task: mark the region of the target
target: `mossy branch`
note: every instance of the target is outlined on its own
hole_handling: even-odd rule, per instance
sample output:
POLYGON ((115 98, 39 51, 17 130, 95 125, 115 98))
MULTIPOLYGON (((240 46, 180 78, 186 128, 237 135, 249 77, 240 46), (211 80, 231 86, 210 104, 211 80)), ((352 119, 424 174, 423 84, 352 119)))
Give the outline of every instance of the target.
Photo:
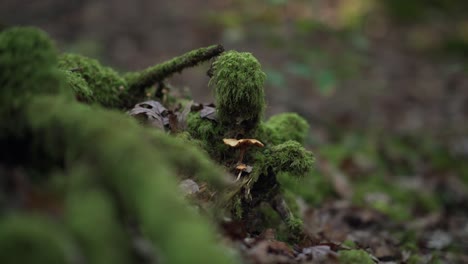
POLYGON ((144 93, 145 88, 163 80, 168 77, 177 72, 180 72, 186 68, 195 66, 202 62, 206 61, 221 54, 224 50, 223 45, 213 45, 211 46, 197 49, 189 52, 157 65, 148 68, 140 72, 133 73, 129 73, 125 76, 130 88, 130 93, 137 93, 139 94, 144 93))

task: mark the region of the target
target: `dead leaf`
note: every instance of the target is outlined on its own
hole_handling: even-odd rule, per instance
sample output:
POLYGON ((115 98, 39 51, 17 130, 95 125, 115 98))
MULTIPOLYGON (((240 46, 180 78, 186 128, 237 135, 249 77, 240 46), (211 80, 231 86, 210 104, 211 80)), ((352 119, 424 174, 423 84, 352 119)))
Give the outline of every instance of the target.
POLYGON ((169 123, 167 116, 168 111, 162 104, 153 100, 149 100, 151 101, 147 101, 140 103, 136 104, 134 108, 128 111, 127 113, 141 121, 141 122, 160 129, 164 129, 164 126, 169 123))
POLYGON ((203 105, 203 107, 200 111, 200 117, 203 118, 215 121, 217 121, 217 117, 216 108, 213 106, 215 105, 203 105))

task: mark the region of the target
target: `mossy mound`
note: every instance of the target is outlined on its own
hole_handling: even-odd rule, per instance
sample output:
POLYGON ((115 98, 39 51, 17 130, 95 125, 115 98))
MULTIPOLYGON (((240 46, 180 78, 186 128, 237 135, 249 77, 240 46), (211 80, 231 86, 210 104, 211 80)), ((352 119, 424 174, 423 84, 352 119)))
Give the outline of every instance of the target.
POLYGON ((256 127, 261 119, 265 108, 264 90, 263 87, 266 75, 261 69, 261 66, 257 59, 249 53, 233 51, 229 51, 220 55, 212 65, 213 76, 209 83, 214 87, 219 121, 224 125, 230 127, 240 125, 248 130, 256 127))
POLYGON ((68 76, 69 85, 75 89, 78 98, 88 102, 97 103, 105 107, 116 108, 122 107, 122 97, 124 97, 128 88, 124 79, 115 71, 111 68, 103 66, 96 60, 76 54, 62 54, 59 59, 59 68, 65 71, 72 72, 68 76), (89 87, 85 87, 80 79, 84 80, 89 87), (90 89, 93 93, 88 93, 90 89))
POLYGON ((305 119, 295 113, 283 113, 276 115, 272 116, 267 122, 261 123, 257 133, 259 135, 256 137, 260 138, 267 143, 275 145, 283 143, 289 140, 293 140, 303 144, 305 143, 305 140, 309 131, 309 125, 305 119))

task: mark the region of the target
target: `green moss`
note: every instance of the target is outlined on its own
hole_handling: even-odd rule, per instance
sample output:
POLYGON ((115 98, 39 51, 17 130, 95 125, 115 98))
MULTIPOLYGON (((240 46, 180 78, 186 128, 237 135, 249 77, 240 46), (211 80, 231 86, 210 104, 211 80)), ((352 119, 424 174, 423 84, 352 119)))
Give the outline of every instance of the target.
MULTIPOLYGON (((95 179, 100 187, 85 189, 71 190, 66 204, 67 215, 72 217, 78 215, 95 220, 77 219, 67 221, 74 234, 80 238, 82 245, 115 238, 115 243, 119 244, 118 226, 115 222, 113 204, 118 205, 120 213, 135 220, 160 256, 168 263, 231 263, 232 259, 222 253, 222 248, 215 243, 214 230, 200 217, 187 208, 185 201, 179 194, 175 178, 178 171, 176 167, 179 161, 168 162, 177 155, 166 155, 172 145, 163 143, 170 137, 141 127, 132 119, 119 113, 77 103, 67 93, 65 86, 59 80, 53 59, 50 63, 34 63, 37 53, 32 46, 28 49, 19 49, 20 53, 16 54, 17 49, 16 45, 7 45, 7 49, 2 51, 13 54, 11 68, 6 67, 6 73, 14 69, 25 73, 44 72, 38 80, 43 82, 31 84, 29 79, 25 78, 14 81, 15 75, 1 74, 0 83, 8 84, 0 90, 1 97, 20 87, 23 91, 15 94, 17 101, 6 101, 2 106, 10 109, 17 105, 16 114, 2 120, 2 124, 20 123, 22 131, 1 131, 0 142, 20 151, 11 151, 10 148, 0 150, 0 157, 9 157, 2 160, 5 166, 19 166, 34 170, 41 169, 44 175, 54 172, 67 176, 78 175, 86 175, 86 179, 95 179), (86 201, 94 204, 79 205, 80 194, 89 195, 86 201), (100 234, 90 232, 102 227, 98 224, 109 224, 100 234), (96 214, 91 216, 82 216, 85 212, 96 214), (186 249, 184 254, 180 254, 180 248, 186 249), (160 140, 162 148, 156 148, 160 140), (48 87, 57 82, 57 87, 48 87), (43 84, 46 92, 41 90, 43 84)), ((19 231, 27 234, 42 230, 48 235, 54 234, 54 231, 32 218, 19 223, 17 229, 12 223, 1 229, 4 235, 0 235, 2 242, 1 249, 10 249, 13 254, 21 254, 24 249, 23 244, 2 247, 6 243, 11 243, 19 231), (42 225, 35 231, 30 229, 37 225, 42 225)), ((32 248, 39 248, 38 252, 46 252, 44 256, 37 252, 36 261, 24 261, 24 263, 40 263, 41 258, 47 258, 45 263, 62 263, 56 244, 66 244, 45 241, 27 236, 32 248), (49 259, 48 250, 52 252, 53 259, 49 259)), ((93 261, 103 260, 104 256, 112 258, 107 251, 100 260, 96 255, 96 249, 90 249, 83 246, 89 259, 93 261)), ((40 34, 35 34, 32 42, 38 44, 41 49, 51 45, 40 45, 45 38, 40 34)), ((119 252, 114 258, 125 252, 126 248, 114 248, 119 252)), ((209 167, 208 159, 204 159, 206 163, 198 166, 205 168, 209 167)), ((182 156, 191 151, 180 152, 180 145, 176 150, 182 156)), ((23 38, 22 33, 16 35, 17 40, 23 38)), ((196 163, 198 157, 187 160, 196 163)), ((35 256, 29 252, 25 255, 35 256)))
POLYGON ((75 89, 77 97, 89 94, 83 86, 77 86, 77 78, 83 79, 93 93, 91 97, 85 97, 86 101, 89 101, 100 104, 106 107, 117 108, 125 106, 124 100, 127 95, 128 86, 124 79, 120 77, 118 73, 112 69, 101 65, 97 60, 74 54, 64 54, 60 56, 59 63, 60 70, 69 71, 73 71, 66 76, 71 77, 68 80, 69 85, 75 89), (76 75, 76 79, 72 77, 76 75))
POLYGON ((294 140, 302 144, 304 144, 306 138, 309 130, 309 126, 306 120, 297 114, 295 113, 283 113, 271 117, 268 121, 260 125, 257 137, 263 141, 274 145, 283 143, 289 140, 294 140))
POLYGON ((0 220, 0 263, 5 264, 27 263, 50 264, 73 263, 77 255, 76 249, 71 242, 64 231, 57 227, 57 223, 52 222, 45 218, 31 215, 10 215, 0 220))
POLYGON ((119 215, 112 196, 105 190, 99 186, 97 178, 90 177, 92 174, 86 166, 80 166, 76 165, 75 169, 68 177, 68 187, 65 203, 65 222, 75 237, 89 263, 97 264, 104 263, 131 263, 131 258, 130 244, 119 220, 119 215))
POLYGON ((68 85, 74 93, 77 100, 86 103, 91 103, 95 101, 93 94, 93 92, 89 87, 85 80, 83 78, 69 70, 62 70, 62 73, 65 75, 67 82, 68 85))
POLYGON ((159 130, 151 131, 152 136, 151 140, 152 146, 156 149, 164 150, 164 158, 166 162, 176 168, 179 174, 181 174, 185 177, 195 178, 208 183, 217 189, 225 187, 226 183, 223 177, 223 171, 221 167, 213 163, 207 153, 198 148, 196 144, 200 144, 200 142, 191 143, 194 141, 181 140, 175 137, 170 136, 159 130))
POLYGON ((177 72, 181 72, 185 68, 195 66, 202 62, 210 59, 224 51, 224 48, 220 45, 213 45, 210 46, 193 50, 167 61, 148 68, 140 72, 133 72, 125 74, 124 77, 130 88, 131 94, 139 95, 141 96, 143 91, 147 88, 177 72))
POLYGON ((193 138, 198 139, 202 142, 202 146, 210 155, 210 156, 216 160, 225 160, 226 158, 235 156, 236 152, 223 143, 222 139, 224 138, 225 130, 219 123, 206 119, 201 118, 199 112, 190 113, 187 120, 188 125, 187 130, 193 138))
POLYGON ((367 253, 363 250, 346 250, 344 251, 340 251, 339 256, 339 263, 344 264, 358 264, 356 263, 363 264, 374 264, 374 262, 368 253, 367 253))
POLYGON ((259 157, 257 154, 257 159, 260 159, 262 170, 264 174, 269 168, 273 173, 278 174, 283 172, 295 177, 300 178, 304 176, 311 171, 313 164, 314 160, 313 156, 311 152, 304 149, 301 144, 295 141, 290 140, 278 145, 274 146, 262 153, 263 157, 259 157))
POLYGON ((219 121, 225 126, 230 127, 240 125, 248 130, 256 127, 261 119, 265 108, 265 104, 264 91, 263 87, 266 75, 261 69, 261 65, 252 54, 233 51, 229 51, 220 55, 212 65, 213 72, 213 76, 209 84, 215 87, 215 95, 219 121))
POLYGON ((13 117, 23 104, 38 94, 54 94, 63 90, 63 78, 61 74, 55 67, 57 56, 55 47, 44 32, 36 29, 27 27, 23 28, 18 28, 14 27, 1 32, 0 37, 0 79, 2 96, 0 98, 0 117, 1 121, 0 128, 1 133, 7 130, 17 130, 20 124, 13 124, 7 121, 12 121, 16 122, 13 117))

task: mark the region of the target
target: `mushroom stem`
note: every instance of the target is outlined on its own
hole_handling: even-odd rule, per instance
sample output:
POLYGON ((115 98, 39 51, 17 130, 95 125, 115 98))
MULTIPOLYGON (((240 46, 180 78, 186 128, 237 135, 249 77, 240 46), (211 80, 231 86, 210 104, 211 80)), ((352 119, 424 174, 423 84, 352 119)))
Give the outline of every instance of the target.
POLYGON ((240 148, 239 157, 238 164, 242 164, 245 153, 247 148, 246 147, 242 147, 240 148))
POLYGON ((240 170, 238 175, 235 181, 236 182, 239 180, 242 174, 242 170, 240 170))

